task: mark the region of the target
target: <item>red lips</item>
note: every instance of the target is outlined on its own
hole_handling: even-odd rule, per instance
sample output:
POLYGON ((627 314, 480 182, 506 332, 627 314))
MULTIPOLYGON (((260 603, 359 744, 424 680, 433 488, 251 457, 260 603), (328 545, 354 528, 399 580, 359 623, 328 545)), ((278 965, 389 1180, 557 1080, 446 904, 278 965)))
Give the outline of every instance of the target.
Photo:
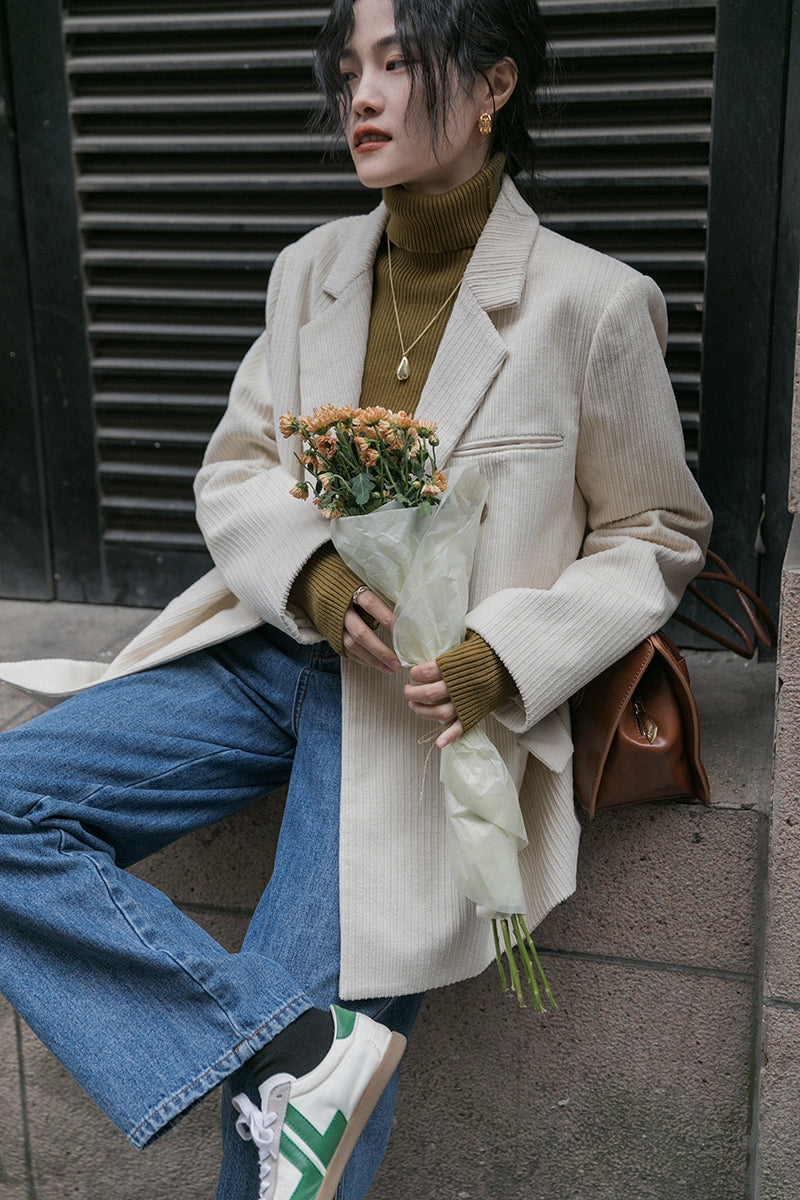
POLYGON ((357 150, 361 148, 373 148, 382 145, 391 140, 391 136, 384 131, 375 126, 367 124, 363 124, 356 127, 353 136, 354 145, 357 150))

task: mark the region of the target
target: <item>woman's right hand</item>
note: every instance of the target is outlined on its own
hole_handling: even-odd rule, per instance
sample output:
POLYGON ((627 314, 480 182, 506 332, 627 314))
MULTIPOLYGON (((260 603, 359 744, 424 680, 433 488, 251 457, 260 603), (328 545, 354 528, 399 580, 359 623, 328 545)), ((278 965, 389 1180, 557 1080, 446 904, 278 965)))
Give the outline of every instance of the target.
POLYGON ((402 666, 391 647, 386 645, 375 633, 369 622, 371 617, 375 628, 379 626, 391 633, 394 622, 393 612, 370 588, 359 588, 345 614, 343 640, 345 656, 349 659, 389 675, 395 674, 402 666))

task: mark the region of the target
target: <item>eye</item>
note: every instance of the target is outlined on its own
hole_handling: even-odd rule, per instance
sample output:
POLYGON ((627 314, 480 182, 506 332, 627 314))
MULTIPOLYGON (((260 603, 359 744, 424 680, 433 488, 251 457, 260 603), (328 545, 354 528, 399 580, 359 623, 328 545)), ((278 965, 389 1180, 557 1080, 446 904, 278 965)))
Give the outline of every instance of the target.
POLYGON ((406 60, 401 58, 402 59, 389 60, 386 64, 386 71, 394 71, 407 65, 406 60))

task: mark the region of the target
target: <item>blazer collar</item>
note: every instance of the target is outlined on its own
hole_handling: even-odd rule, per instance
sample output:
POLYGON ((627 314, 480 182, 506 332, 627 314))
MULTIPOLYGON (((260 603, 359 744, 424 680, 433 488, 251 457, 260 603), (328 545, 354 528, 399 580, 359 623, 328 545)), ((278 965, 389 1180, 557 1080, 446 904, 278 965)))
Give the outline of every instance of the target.
MULTIPOLYGON (((466 270, 464 280, 480 306, 487 312, 519 304, 527 271, 528 259, 539 231, 539 219, 526 203, 509 177, 505 176, 498 196, 466 270)), ((360 236, 347 239, 324 283, 323 290, 334 299, 339 299, 349 286, 361 276, 368 274, 371 290, 374 261, 390 215, 382 201, 374 210, 361 219, 360 236)))
POLYGON ((337 258, 323 285, 323 290, 337 301, 349 287, 360 277, 367 275, 370 292, 372 288, 372 272, 379 245, 390 215, 386 206, 382 200, 378 207, 365 216, 355 219, 358 223, 358 234, 345 239, 344 245, 337 258))
POLYGON ((522 197, 510 178, 505 175, 500 192, 465 272, 464 282, 470 289, 479 305, 487 312, 516 305, 520 302, 528 269, 528 261, 539 232, 539 219, 522 197))

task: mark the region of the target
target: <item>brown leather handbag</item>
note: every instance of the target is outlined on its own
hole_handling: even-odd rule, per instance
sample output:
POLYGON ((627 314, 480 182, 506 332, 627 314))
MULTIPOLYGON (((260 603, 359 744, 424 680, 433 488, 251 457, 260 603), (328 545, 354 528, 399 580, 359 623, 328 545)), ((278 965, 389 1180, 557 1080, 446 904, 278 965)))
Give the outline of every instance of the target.
MULTIPOLYGON (((599 675, 571 699, 574 788, 581 807, 591 818, 600 809, 658 800, 697 800, 709 804, 708 778, 700 757, 699 716, 685 661, 671 640, 663 632, 655 633, 599 675)), ((716 554, 708 553, 718 570, 701 573, 688 590, 738 634, 741 645, 687 618, 677 616, 682 623, 746 658, 753 657, 756 640, 766 647, 776 644, 775 627, 763 603, 716 554), (752 634, 695 586, 700 581, 725 584, 732 587, 752 629, 752 634)))

